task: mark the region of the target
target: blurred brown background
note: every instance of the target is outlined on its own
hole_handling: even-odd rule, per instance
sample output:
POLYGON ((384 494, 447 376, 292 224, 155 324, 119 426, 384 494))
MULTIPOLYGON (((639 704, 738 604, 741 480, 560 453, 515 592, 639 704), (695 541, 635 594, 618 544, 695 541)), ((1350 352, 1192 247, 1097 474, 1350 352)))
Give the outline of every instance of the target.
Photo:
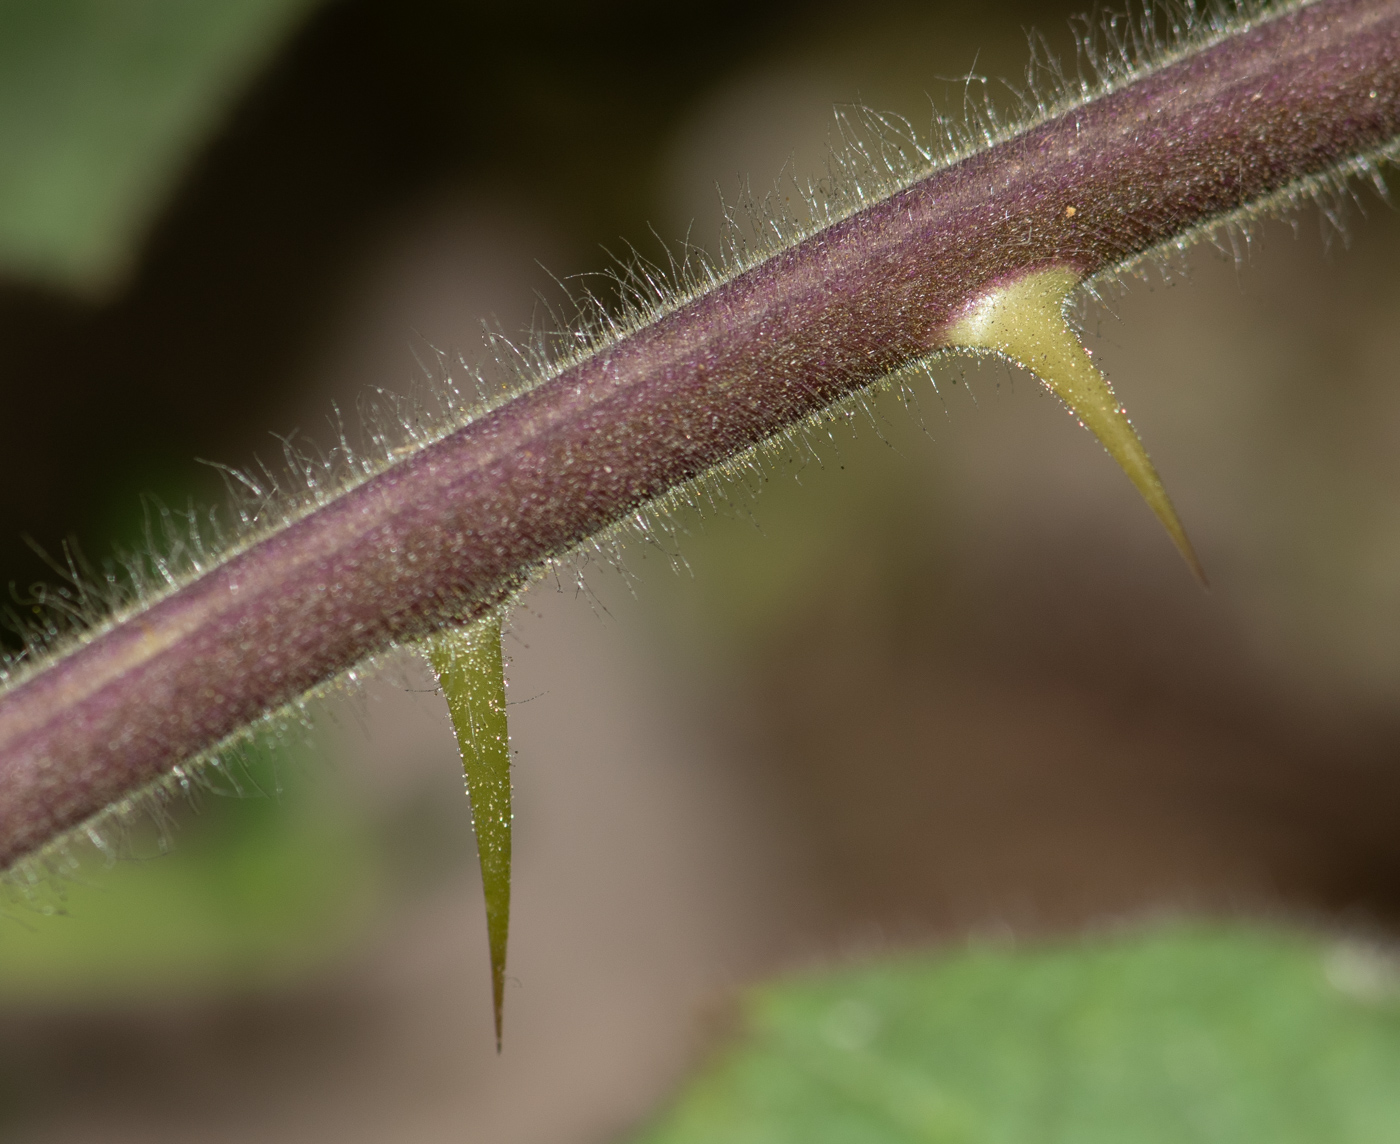
MULTIPOLYGON (((810 458, 772 465, 761 493, 680 523, 683 569, 641 543, 585 569, 589 590, 532 588, 508 639, 517 774, 517 871, 504 1056, 492 1052, 484 923, 465 801, 445 709, 410 659, 326 708, 324 741, 273 816, 334 816, 372 887, 299 954, 270 941, 277 972, 197 973, 177 987, 157 969, 98 974, 109 940, 82 908, 60 921, 76 968, 45 977, 21 948, 39 922, 16 905, 0 939, 0 1134, 15 1141, 604 1141, 645 1117, 723 1031, 736 986, 782 969, 981 933, 1015 940, 1181 912, 1246 914, 1388 935, 1400 905, 1400 387, 1400 221, 1366 191, 1340 237, 1310 208, 1260 227, 1238 261, 1204 245, 1172 286, 1155 271, 1085 315, 1093 346, 1133 415, 1213 580, 1202 593, 1112 462, 1034 382, 1001 368, 948 365, 910 413, 888 395, 810 458)), ((482 318, 514 331, 542 318, 561 278, 603 270, 628 241, 655 256, 657 234, 714 246, 721 191, 768 187, 784 168, 820 175, 835 103, 858 101, 928 123, 929 99, 958 114, 966 71, 1019 78, 1029 24, 1072 57, 1066 6, 866 4, 510 5, 348 0, 310 14, 189 164, 125 278, 96 293, 0 282, 0 567, 19 587, 48 574, 21 535, 52 549, 71 533, 92 553, 140 541, 140 493, 217 500, 219 484, 194 456, 239 464, 280 451, 269 430, 327 440, 330 403, 350 410, 365 387, 412 388, 435 346, 483 362, 482 318)), ((265 824, 266 811, 215 800, 175 828, 176 862, 244 813, 265 824)))

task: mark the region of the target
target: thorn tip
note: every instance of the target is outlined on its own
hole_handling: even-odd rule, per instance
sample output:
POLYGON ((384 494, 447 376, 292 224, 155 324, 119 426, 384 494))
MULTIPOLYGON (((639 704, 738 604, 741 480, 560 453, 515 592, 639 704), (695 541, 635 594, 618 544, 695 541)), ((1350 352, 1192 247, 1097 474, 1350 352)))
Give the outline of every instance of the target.
POLYGON ((468 626, 443 629, 426 642, 426 654, 447 701, 462 760, 483 882, 491 966, 494 1023, 497 1051, 501 1052, 506 955, 509 925, 512 835, 512 799, 501 624, 500 616, 492 614, 468 626))
POLYGON ((1167 532, 1199 583, 1208 588, 1205 573, 1166 491, 1139 438, 1107 380, 1068 323, 1063 312, 1067 297, 1083 278, 1068 266, 1058 266, 1025 275, 1009 284, 992 289, 975 301, 945 335, 949 347, 996 351, 1032 373, 1064 402, 1074 416, 1097 437, 1135 486, 1167 532))

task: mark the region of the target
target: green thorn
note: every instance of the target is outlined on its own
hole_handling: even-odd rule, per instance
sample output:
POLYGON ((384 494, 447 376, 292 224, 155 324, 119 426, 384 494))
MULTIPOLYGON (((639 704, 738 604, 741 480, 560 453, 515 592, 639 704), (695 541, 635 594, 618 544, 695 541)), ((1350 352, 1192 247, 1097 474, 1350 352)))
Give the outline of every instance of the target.
POLYGON ((483 882, 491 963, 496 1041, 500 1052, 510 897, 512 822, 510 760, 507 726, 501 622, 499 616, 492 615, 469 626, 445 629, 426 641, 426 655, 446 698, 461 754, 483 882))
POLYGON ((947 334, 949 347, 997 351, 1029 371, 1061 399, 1116 460, 1158 518, 1202 585, 1207 584, 1204 572, 1170 500, 1142 444, 1108 382, 1067 322, 1063 312, 1068 295, 1083 279, 1069 267, 1056 267, 1027 275, 1006 286, 995 288, 978 301, 947 334))

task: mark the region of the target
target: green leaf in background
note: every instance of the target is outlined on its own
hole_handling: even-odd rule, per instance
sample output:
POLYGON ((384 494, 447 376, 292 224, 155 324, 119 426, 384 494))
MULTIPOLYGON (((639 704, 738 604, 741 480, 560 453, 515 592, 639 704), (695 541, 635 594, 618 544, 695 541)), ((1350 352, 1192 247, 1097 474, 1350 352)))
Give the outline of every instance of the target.
POLYGON ((223 119, 235 99, 319 0, 0 0, 0 273, 97 295, 119 287, 149 226, 194 153, 223 119))
POLYGON ((184 998, 221 996, 282 987, 337 961, 362 933, 385 894, 383 858, 366 826, 330 797, 316 796, 306 780, 305 760, 250 748, 230 772, 248 797, 203 796, 204 813, 178 815, 173 852, 107 865, 95 861, 30 902, 17 891, 0 894, 0 1006, 130 1005, 184 998), (292 785, 273 798, 284 772, 292 785))
POLYGON ((747 998, 742 1043, 712 1064, 655 1127, 640 1138, 646 1144, 904 1144, 915 1141, 978 1144, 1375 1144, 1400 1138, 1400 969, 1374 949, 1252 930, 1193 928, 1037 949, 983 948, 761 987, 747 998))

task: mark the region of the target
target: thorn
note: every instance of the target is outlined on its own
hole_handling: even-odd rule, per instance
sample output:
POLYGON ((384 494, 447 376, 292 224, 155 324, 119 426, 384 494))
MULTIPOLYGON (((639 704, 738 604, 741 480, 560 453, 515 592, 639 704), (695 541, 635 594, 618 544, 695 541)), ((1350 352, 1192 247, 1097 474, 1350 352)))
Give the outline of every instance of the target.
POLYGON ((425 642, 425 652, 446 698, 461 755, 483 882, 491 966, 496 1048, 501 1052, 505 971, 510 904, 512 817, 509 743, 507 729, 501 619, 493 614, 468 626, 445 628, 425 642))
POLYGON ((1135 486, 1164 527, 1202 586, 1208 586, 1204 571, 1152 463, 1110 385, 1067 322, 1063 311, 1067 298, 1082 279, 1073 269, 1061 266, 1033 273, 986 293, 946 334, 949 347, 996 351, 1032 373, 1067 405, 1072 413, 1097 437, 1135 486))

